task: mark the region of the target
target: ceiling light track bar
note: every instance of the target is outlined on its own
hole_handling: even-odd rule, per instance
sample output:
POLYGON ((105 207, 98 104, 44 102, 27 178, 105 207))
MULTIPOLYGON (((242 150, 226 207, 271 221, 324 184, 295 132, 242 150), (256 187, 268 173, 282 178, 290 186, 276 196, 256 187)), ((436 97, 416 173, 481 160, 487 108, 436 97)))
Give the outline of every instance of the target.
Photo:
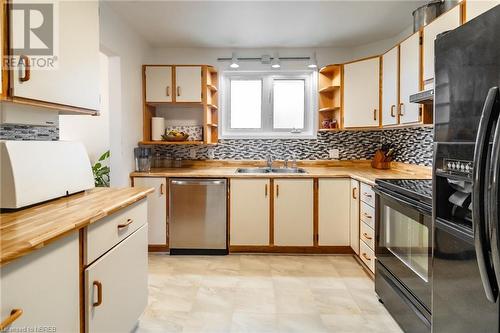
MULTIPOLYGON (((296 61, 309 60, 312 58, 310 57, 279 57, 280 62, 281 61, 296 61)), ((237 60, 240 61, 261 61, 263 57, 238 57, 237 60)), ((230 61, 233 59, 229 57, 221 57, 216 59, 218 60, 216 61, 230 61)))

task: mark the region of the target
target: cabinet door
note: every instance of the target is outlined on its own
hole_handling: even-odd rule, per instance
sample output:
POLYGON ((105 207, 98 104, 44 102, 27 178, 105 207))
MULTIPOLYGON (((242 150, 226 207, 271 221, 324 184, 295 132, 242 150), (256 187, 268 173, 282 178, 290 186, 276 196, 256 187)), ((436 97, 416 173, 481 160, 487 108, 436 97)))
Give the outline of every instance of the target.
POLYGON ((380 59, 378 57, 344 65, 344 127, 375 127, 379 125, 379 103, 380 59))
POLYGON ((319 217, 318 224, 319 230, 318 245, 323 246, 349 246, 350 242, 350 230, 349 226, 350 204, 350 190, 351 184, 349 179, 337 178, 339 179, 319 179, 318 216, 319 217))
POLYGON ((359 255, 359 247, 360 221, 359 217, 360 205, 360 185, 359 181, 355 180, 351 180, 350 212, 350 243, 351 247, 355 253, 359 255))
MULTIPOLYGON (((57 0, 53 2, 57 8, 54 14, 54 19, 58 20, 55 25, 59 27, 53 33, 59 37, 55 47, 57 59, 53 68, 44 67, 40 69, 36 69, 36 61, 32 59, 31 64, 30 78, 25 81, 21 80, 26 77, 24 71, 13 70, 13 96, 52 103, 94 110, 99 110, 99 83, 100 77, 99 54, 99 16, 98 11, 99 1, 65 1, 57 0)), ((11 26, 11 46, 16 47, 24 44, 24 31, 25 27, 22 12, 12 15, 11 26)), ((29 58, 32 54, 26 54, 29 58)))
POLYGON ((280 246, 313 246, 313 179, 275 179, 274 199, 275 201, 274 212, 274 244, 280 246))
POLYGON ((457 28, 460 24, 460 6, 455 6, 453 9, 440 16, 428 25, 424 27, 423 34, 423 77, 425 85, 423 89, 430 89, 434 87, 433 81, 434 75, 434 42, 438 34, 457 28))
POLYGON ((415 103, 410 103, 409 99, 410 95, 414 94, 420 90, 420 37, 419 33, 416 33, 401 43, 400 48, 400 106, 399 104, 400 120, 399 118, 401 124, 415 123, 420 121, 420 105, 415 103))
POLYGON ((139 187, 152 187, 156 190, 147 197, 148 205, 148 243, 151 245, 167 245, 167 216, 166 218, 167 210, 167 189, 166 178, 140 177, 136 177, 134 180, 134 186, 139 187))
POLYGON ((20 332, 26 332, 22 329, 47 326, 56 328, 58 332, 79 332, 79 249, 78 232, 74 232, 57 241, 21 258, 2 266, 0 272, 0 305, 1 321, 6 320, 14 309, 19 309, 23 311, 21 316, 8 327, 5 331, 20 332))
POLYGON ((87 332, 97 333, 102 332, 130 332, 147 305, 148 297, 148 277, 147 236, 147 226, 144 225, 85 270, 86 323, 87 332))
POLYGON ((173 87, 172 82, 172 66, 146 66, 145 70, 146 86, 146 102, 172 102, 173 87))
POLYGON ((465 2, 466 12, 466 20, 467 22, 496 6, 500 4, 500 0, 468 0, 465 2))
POLYGON ((395 47, 382 56, 382 67, 383 71, 382 76, 382 125, 394 125, 398 124, 398 114, 397 110, 398 106, 398 87, 399 83, 398 72, 399 47, 395 47))
POLYGON ((175 68, 176 93, 175 102, 201 102, 202 100, 201 96, 202 90, 202 71, 200 66, 180 66, 175 68))
POLYGON ((230 185, 230 245, 259 245, 264 246, 269 244, 270 211, 269 207, 270 203, 270 183, 269 179, 232 179, 230 185))

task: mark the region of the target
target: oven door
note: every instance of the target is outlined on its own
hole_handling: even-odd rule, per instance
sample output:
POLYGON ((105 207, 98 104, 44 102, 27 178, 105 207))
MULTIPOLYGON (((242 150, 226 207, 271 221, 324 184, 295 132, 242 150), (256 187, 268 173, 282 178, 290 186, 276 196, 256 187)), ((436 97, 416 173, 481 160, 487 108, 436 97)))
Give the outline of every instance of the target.
POLYGON ((395 193, 388 193, 378 188, 376 202, 376 255, 377 261, 381 264, 411 292, 426 308, 431 313, 431 285, 432 235, 432 223, 431 212, 427 212, 419 203, 395 193))

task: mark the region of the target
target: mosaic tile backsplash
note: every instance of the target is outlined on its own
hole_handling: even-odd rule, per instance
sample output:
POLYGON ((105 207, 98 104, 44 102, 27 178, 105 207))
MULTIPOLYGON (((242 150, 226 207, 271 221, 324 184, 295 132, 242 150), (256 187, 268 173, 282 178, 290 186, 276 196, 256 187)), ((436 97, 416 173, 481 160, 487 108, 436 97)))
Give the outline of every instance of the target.
POLYGON ((196 151, 196 159, 235 160, 263 160, 270 154, 276 159, 293 159, 291 158, 314 160, 328 159, 328 149, 339 149, 341 160, 371 159, 376 149, 383 143, 393 143, 396 148, 396 161, 428 166, 432 165, 433 127, 419 127, 417 128, 390 129, 371 131, 354 131, 320 132, 317 139, 306 140, 302 139, 221 139, 217 146, 170 146, 158 145, 153 147, 153 154, 159 153, 163 156, 178 157, 185 159, 190 159, 190 151, 193 147, 196 151))
POLYGON ((6 124, 0 124, 0 140, 25 140, 48 141, 55 141, 59 140, 59 128, 51 126, 36 126, 28 125, 6 124))

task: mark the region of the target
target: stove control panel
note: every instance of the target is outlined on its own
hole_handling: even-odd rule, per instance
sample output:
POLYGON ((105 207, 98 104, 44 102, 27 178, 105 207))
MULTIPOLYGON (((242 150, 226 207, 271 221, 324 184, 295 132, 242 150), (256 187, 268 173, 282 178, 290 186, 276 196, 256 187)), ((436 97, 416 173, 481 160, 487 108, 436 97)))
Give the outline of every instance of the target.
POLYGON ((471 161, 458 160, 450 159, 444 159, 444 163, 443 168, 445 172, 457 174, 466 175, 470 177, 472 177, 473 167, 473 162, 471 161))

